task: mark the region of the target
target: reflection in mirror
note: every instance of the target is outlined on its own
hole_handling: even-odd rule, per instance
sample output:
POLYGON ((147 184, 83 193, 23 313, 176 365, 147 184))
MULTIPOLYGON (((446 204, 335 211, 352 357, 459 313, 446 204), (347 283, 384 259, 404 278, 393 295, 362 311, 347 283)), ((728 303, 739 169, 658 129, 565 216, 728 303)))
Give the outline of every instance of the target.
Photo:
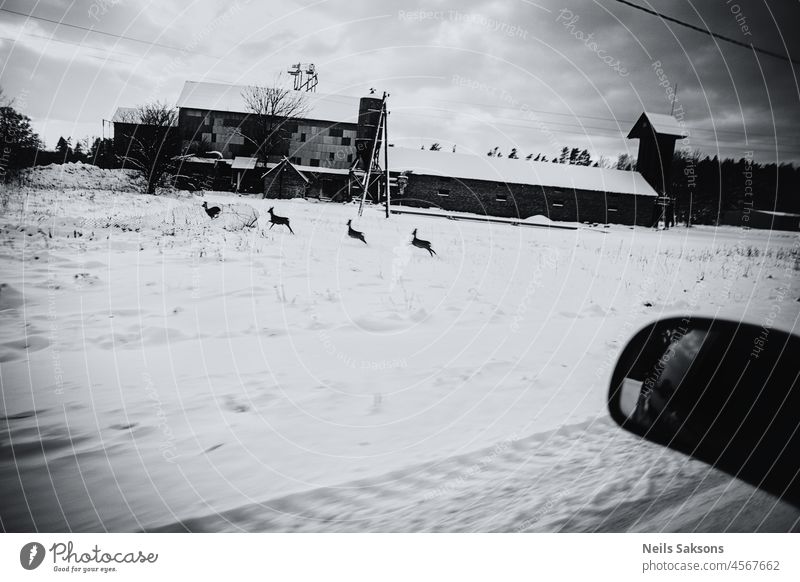
POLYGON ((772 329, 765 342, 762 327, 725 321, 687 318, 660 321, 640 331, 630 342, 621 355, 612 379, 609 395, 609 409, 613 418, 624 428, 650 440, 694 456, 759 486, 788 497, 797 496, 800 486, 800 338, 772 329))

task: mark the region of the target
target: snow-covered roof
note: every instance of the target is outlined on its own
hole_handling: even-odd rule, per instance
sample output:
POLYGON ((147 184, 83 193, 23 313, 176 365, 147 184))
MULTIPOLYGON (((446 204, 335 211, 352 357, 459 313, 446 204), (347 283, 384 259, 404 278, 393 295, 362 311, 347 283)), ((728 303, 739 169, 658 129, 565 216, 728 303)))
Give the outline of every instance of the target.
POLYGON ((307 176, 294 165, 285 157, 281 161, 269 168, 267 172, 262 175, 262 179, 276 171, 281 171, 280 169, 288 166, 292 168, 306 183, 310 182, 307 176))
MULTIPOLYGON (((124 123, 137 124, 141 123, 141 118, 139 112, 139 108, 135 107, 118 107, 112 117, 111 121, 114 123, 124 123)), ((177 116, 176 116, 172 123, 173 126, 177 126, 178 122, 177 116)))
POLYGON ((350 170, 346 168, 334 168, 318 166, 308 166, 293 164, 295 168, 302 172, 321 174, 348 175, 350 170))
POLYGON ((389 167, 392 172, 410 171, 419 174, 466 179, 472 179, 592 191, 650 196, 658 196, 655 191, 638 172, 543 162, 531 162, 521 159, 500 158, 406 148, 390 147, 389 152, 389 167))
POLYGON ((775 216, 785 217, 800 218, 800 214, 796 213, 788 212, 774 211, 754 209, 750 212, 765 214, 775 216))
MULTIPOLYGON (((333 168, 321 166, 306 166, 292 163, 286 158, 277 163, 267 163, 267 172, 261 176, 262 178, 271 173, 277 167, 285 164, 290 166, 308 181, 306 174, 322 174, 341 175, 345 176, 350 174, 350 169, 344 168, 333 168)), ((356 174, 361 174, 364 172, 355 171, 356 174)))
POLYGON ((640 129, 647 129, 647 123, 659 134, 682 137, 687 134, 686 128, 679 123, 677 119, 670 115, 647 112, 643 112, 631 130, 628 136, 630 138, 636 137, 640 129))
POLYGON ((134 123, 138 121, 138 116, 137 109, 133 107, 118 107, 112 117, 111 121, 115 123, 134 123))
POLYGON ((233 160, 231 166, 232 169, 244 169, 242 170, 254 169, 256 166, 257 158, 253 157, 241 156, 236 156, 233 160))
MULTIPOLYGON (((215 111, 225 111, 243 113, 250 113, 242 96, 243 92, 248 86, 218 83, 186 81, 177 102, 177 107, 215 111)), ((343 95, 329 95, 309 92, 304 94, 308 104, 308 110, 304 118, 324 121, 357 123, 358 119, 359 98, 343 95)))
POLYGON ((210 164, 212 165, 217 163, 219 161, 224 162, 224 160, 219 160, 215 158, 209 158, 192 155, 184 155, 178 156, 172 159, 179 161, 181 163, 189 163, 210 164))

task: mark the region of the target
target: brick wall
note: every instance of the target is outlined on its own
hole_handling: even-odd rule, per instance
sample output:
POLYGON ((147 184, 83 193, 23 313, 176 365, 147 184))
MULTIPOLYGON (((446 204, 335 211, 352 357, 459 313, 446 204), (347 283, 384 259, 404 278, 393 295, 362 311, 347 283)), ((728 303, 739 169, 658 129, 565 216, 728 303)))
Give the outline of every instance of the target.
POLYGON ((477 180, 464 180, 416 174, 411 174, 402 199, 395 194, 392 203, 410 206, 439 208, 450 211, 460 211, 493 216, 523 219, 535 215, 543 215, 558 221, 610 223, 649 226, 652 218, 653 197, 640 196, 517 184, 477 180))

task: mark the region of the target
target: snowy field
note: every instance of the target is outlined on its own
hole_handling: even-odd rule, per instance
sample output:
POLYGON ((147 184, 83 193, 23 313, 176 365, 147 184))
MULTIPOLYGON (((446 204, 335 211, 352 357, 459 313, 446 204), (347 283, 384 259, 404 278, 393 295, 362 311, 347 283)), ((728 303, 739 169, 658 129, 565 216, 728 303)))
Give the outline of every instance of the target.
POLYGON ((0 222, 0 382, 0 514, 3 529, 84 530, 473 531, 775 530, 797 528, 796 511, 699 463, 638 440, 613 426, 604 408, 611 369, 627 338, 649 321, 674 313, 728 316, 758 323, 778 312, 775 324, 797 331, 800 311, 800 244, 797 234, 707 227, 661 231, 619 226, 565 230, 467 222, 417 216, 383 217, 381 209, 367 208, 359 219, 355 205, 252 199, 223 194, 154 196, 104 190, 59 190, 46 183, 41 188, 4 191, 0 222), (295 236, 279 225, 269 231, 267 209, 274 205, 276 214, 290 217, 295 236), (409 245, 413 228, 433 245, 436 257, 409 245), (254 228, 239 228, 248 204, 261 217, 254 228), (223 208, 220 218, 212 222, 200 206, 204 199, 223 208), (365 233, 368 246, 347 237, 346 220, 365 233))

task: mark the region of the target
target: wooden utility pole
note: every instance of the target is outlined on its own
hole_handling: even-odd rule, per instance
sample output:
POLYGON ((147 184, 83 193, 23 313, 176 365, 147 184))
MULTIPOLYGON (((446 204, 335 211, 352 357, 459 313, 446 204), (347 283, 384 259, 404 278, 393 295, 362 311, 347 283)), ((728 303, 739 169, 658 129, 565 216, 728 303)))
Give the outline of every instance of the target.
POLYGON ((386 210, 385 215, 386 219, 390 217, 390 200, 391 196, 390 191, 390 177, 388 155, 388 150, 389 146, 388 139, 388 129, 387 125, 388 117, 388 111, 386 111, 386 95, 384 95, 383 110, 383 126, 384 158, 385 188, 386 192, 385 197, 386 210))

